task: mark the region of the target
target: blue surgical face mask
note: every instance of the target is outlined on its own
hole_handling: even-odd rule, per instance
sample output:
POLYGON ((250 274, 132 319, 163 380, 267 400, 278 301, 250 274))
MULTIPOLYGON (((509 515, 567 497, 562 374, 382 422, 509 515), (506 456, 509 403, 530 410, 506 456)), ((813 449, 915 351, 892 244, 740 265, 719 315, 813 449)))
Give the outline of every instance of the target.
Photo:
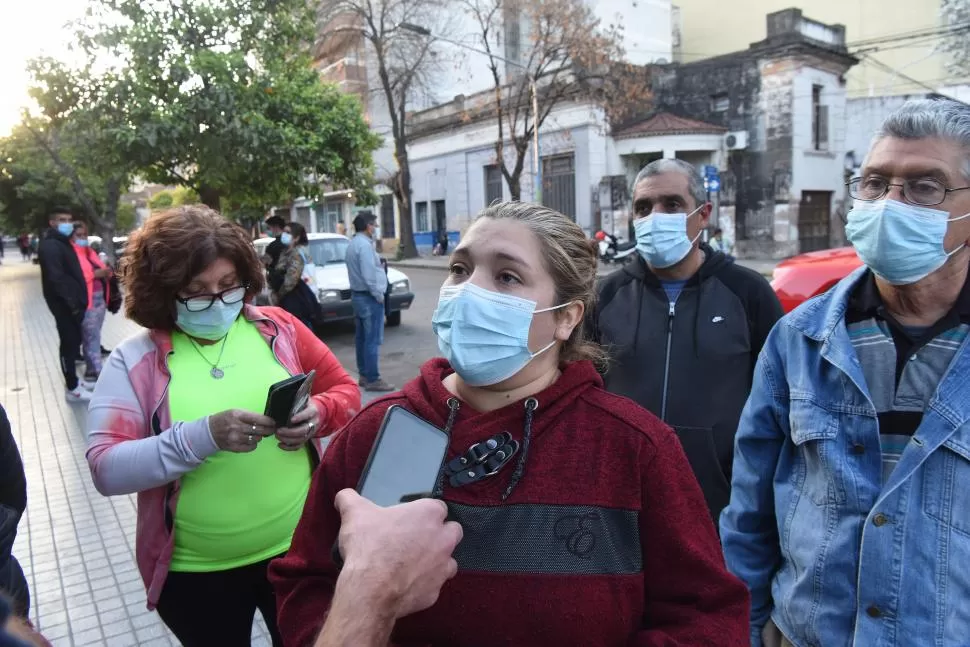
POLYGON ((857 200, 848 215, 845 229, 847 238, 854 247, 861 260, 877 275, 893 285, 903 285, 916 283, 944 265, 949 257, 961 249, 963 244, 948 253, 943 246, 948 223, 965 218, 970 214, 951 219, 948 212, 887 199, 871 202, 857 200))
POLYGON ((73 236, 74 230, 74 224, 69 222, 67 223, 58 223, 56 228, 59 233, 64 236, 69 237, 73 236))
POLYGON ((490 386, 511 378, 524 368, 531 360, 555 345, 555 339, 533 354, 528 347, 529 332, 534 314, 564 308, 567 304, 536 311, 536 302, 487 290, 468 283, 458 286, 446 286, 441 289, 438 304, 432 319, 432 327, 438 339, 439 350, 464 382, 471 386, 490 386))
POLYGON ((232 304, 225 304, 220 299, 216 299, 212 306, 205 310, 197 312, 188 311, 184 303, 176 301, 176 325, 185 333, 193 337, 213 341, 219 340, 226 336, 242 310, 243 305, 242 301, 232 304))
POLYGON ((75 243, 79 246, 82 247, 86 247, 90 244, 89 243, 88 239, 77 238, 79 239, 75 239, 75 243))
POLYGON ((693 240, 687 237, 687 219, 702 209, 702 205, 690 213, 653 213, 634 222, 637 244, 637 251, 651 267, 663 269, 673 266, 683 260, 691 250, 700 233, 693 240))
POLYGON ((283 245, 288 246, 293 243, 293 238, 291 234, 287 232, 283 232, 280 237, 280 241, 283 245))

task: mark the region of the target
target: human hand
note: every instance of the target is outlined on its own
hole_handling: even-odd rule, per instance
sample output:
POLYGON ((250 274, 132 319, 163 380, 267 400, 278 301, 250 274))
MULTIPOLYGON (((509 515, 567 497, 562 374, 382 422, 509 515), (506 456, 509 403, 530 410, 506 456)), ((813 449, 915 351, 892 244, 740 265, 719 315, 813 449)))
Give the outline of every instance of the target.
POLYGON ((258 444, 264 437, 273 435, 276 430, 275 421, 269 417, 234 408, 209 417, 209 429, 215 443, 222 450, 240 453, 245 453, 255 450, 258 444))
POLYGON ((311 401, 306 407, 292 417, 287 427, 276 429, 276 435, 279 448, 288 451, 295 451, 301 449, 309 439, 313 437, 324 423, 316 406, 311 401))
POLYGON ((424 499, 385 508, 380 507, 365 499, 352 489, 344 489, 335 497, 335 506, 342 517, 338 543, 344 562, 340 577, 356 595, 363 596, 371 604, 379 605, 378 609, 400 618, 428 608, 437 601, 442 585, 457 574, 457 564, 452 555, 463 534, 461 526, 455 522, 446 522, 447 506, 440 500, 424 499))
POLYGON ((101 279, 105 279, 110 277, 111 272, 106 268, 102 268, 100 269, 94 270, 93 275, 96 278, 101 279))

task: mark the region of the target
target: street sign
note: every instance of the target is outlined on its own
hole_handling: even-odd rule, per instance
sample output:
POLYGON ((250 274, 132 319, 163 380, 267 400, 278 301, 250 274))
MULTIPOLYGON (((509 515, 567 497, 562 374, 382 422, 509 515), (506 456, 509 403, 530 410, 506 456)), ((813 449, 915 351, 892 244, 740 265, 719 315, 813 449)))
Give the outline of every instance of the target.
POLYGON ((704 174, 705 178, 714 178, 718 177, 719 173, 717 167, 712 165, 704 165, 704 174))
POLYGON ((707 190, 711 192, 718 192, 720 189, 720 182, 719 178, 715 177, 707 180, 705 183, 707 186, 707 190))

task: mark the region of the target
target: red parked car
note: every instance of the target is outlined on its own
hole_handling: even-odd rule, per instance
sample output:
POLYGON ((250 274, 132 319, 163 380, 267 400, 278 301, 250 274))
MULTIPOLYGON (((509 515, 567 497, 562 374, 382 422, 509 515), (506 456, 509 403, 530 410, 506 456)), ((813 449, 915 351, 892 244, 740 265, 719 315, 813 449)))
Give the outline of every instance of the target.
POLYGON ((784 312, 789 312, 808 299, 826 291, 862 264, 852 247, 839 248, 806 253, 786 259, 777 265, 773 272, 771 284, 782 305, 784 312))

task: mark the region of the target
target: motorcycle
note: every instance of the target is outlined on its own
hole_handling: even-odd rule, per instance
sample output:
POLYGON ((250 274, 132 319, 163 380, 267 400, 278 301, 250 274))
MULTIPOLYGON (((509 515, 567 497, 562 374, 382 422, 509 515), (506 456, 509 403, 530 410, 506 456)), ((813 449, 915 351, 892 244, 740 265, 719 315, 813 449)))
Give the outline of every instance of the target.
POLYGON ((636 241, 633 240, 620 243, 615 236, 604 231, 599 231, 596 235, 596 239, 598 243, 599 259, 603 264, 616 263, 623 264, 635 257, 636 249, 636 241))

